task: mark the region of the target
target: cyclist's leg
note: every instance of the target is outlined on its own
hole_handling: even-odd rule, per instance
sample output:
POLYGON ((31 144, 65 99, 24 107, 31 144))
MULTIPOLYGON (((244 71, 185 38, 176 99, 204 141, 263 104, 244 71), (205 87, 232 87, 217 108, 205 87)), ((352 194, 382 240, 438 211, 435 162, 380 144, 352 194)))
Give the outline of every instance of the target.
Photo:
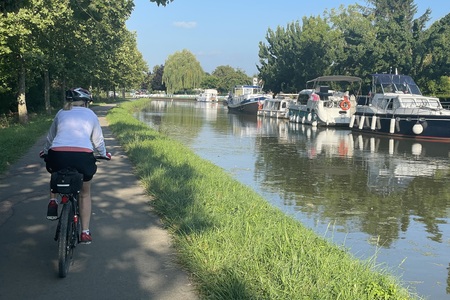
POLYGON ((80 211, 82 226, 82 230, 89 230, 90 221, 91 213, 91 191, 90 193, 91 187, 91 181, 84 181, 83 184, 80 195, 79 203, 80 211))
MULTIPOLYGON (((46 168, 49 173, 52 173, 62 168, 60 165, 60 161, 59 157, 60 153, 50 150, 49 151, 47 156, 45 159, 46 164, 46 168)), ((58 195, 50 191, 50 195, 48 204, 47 209, 47 219, 52 220, 53 220, 57 219, 58 205, 57 197, 58 195)))

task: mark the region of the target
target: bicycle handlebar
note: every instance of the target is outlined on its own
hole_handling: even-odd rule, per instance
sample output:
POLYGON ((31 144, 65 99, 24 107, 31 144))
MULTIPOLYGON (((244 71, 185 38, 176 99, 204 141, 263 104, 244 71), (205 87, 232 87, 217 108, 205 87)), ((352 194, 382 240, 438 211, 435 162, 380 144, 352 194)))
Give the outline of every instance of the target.
POLYGON ((111 160, 111 158, 104 156, 100 156, 96 155, 95 158, 97 160, 101 159, 106 160, 111 160))

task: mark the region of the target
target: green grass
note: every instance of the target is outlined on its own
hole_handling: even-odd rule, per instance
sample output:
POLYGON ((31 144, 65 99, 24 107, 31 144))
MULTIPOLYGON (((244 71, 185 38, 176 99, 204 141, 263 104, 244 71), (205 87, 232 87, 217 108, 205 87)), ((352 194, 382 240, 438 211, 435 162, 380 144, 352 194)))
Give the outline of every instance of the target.
POLYGON ((326 241, 294 219, 285 215, 252 190, 234 179, 220 168, 194 154, 190 149, 154 130, 132 117, 133 112, 140 109, 149 100, 143 99, 124 103, 110 111, 107 117, 112 130, 125 149, 136 168, 136 172, 149 195, 154 199, 151 204, 171 232, 180 262, 191 275, 202 298, 207 299, 364 299, 413 299, 417 298, 401 286, 400 282, 380 266, 375 264, 375 260, 361 261, 355 258, 344 249, 326 241))
MULTIPOLYGON (((45 115, 41 115, 39 116, 33 116, 30 120, 28 124, 9 123, 0 128, 0 153, 2 153, 0 160, 0 173, 3 173, 8 167, 8 166, 16 161, 28 151, 28 150, 41 136, 47 132, 53 119, 53 116, 45 115)), ((40 155, 36 152, 36 156, 40 155)))

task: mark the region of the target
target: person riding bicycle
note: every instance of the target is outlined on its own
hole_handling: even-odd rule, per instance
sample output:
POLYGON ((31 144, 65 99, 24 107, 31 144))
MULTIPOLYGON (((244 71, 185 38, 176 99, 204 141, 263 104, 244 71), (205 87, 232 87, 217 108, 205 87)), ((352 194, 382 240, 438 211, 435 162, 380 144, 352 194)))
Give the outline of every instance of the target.
MULTIPOLYGON (((89 244, 93 239, 89 230, 91 211, 91 181, 97 170, 95 153, 108 159, 111 159, 111 154, 106 151, 103 134, 99 121, 96 115, 88 106, 92 100, 92 96, 88 90, 81 88, 74 88, 67 91, 63 109, 59 110, 55 117, 47 135, 47 139, 43 150, 41 151, 40 156, 45 158, 46 168, 49 173, 56 172, 67 167, 75 168, 79 173, 83 174, 83 183, 80 195, 79 204, 81 217, 82 231, 80 239, 81 243, 89 244)), ((50 199, 47 211, 47 219, 55 221, 58 217, 58 206, 56 194, 50 193, 50 199)))

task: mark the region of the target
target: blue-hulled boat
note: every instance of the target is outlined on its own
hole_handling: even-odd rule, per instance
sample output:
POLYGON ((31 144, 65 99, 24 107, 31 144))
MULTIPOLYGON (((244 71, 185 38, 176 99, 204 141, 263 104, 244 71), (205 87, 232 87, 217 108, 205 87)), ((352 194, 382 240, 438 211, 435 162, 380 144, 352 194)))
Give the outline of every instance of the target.
POLYGON ((397 137, 413 138, 420 140, 430 140, 450 142, 450 110, 444 109, 439 99, 435 97, 424 96, 417 85, 411 77, 406 75, 388 74, 373 74, 371 90, 369 95, 364 97, 360 97, 357 107, 349 125, 352 130, 397 137))
POLYGON ((227 101, 227 106, 229 111, 240 112, 256 115, 259 109, 262 109, 264 101, 268 99, 272 98, 272 95, 264 93, 261 86, 255 85, 238 85, 234 87, 233 93, 229 97, 227 101))

